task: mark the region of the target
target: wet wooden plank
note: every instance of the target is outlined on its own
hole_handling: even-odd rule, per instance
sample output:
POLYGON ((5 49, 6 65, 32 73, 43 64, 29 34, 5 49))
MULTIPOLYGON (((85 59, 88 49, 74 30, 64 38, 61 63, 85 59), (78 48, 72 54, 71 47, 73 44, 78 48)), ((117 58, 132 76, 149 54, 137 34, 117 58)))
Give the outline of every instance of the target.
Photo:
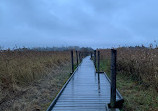
MULTIPOLYGON (((106 103, 107 105, 110 101, 110 84, 108 80, 104 74, 100 74, 99 79, 97 73, 95 73, 95 68, 93 63, 90 59, 90 57, 86 57, 81 64, 78 69, 75 73, 66 87, 60 96, 52 110, 53 111, 106 111, 106 103)), ((120 99, 119 95, 116 95, 116 99, 118 100, 120 99)))

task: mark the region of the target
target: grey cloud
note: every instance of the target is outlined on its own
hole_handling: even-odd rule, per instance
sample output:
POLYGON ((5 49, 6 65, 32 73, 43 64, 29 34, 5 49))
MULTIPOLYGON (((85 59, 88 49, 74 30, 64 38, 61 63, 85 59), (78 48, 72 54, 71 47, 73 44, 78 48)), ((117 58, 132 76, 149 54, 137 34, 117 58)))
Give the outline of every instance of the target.
POLYGON ((157 39, 158 31, 157 33, 158 25, 157 19, 158 19, 157 8, 156 4, 158 4, 157 0, 134 0, 130 1, 124 0, 89 0, 0 0, 0 30, 1 46, 9 47, 13 47, 15 44, 19 46, 27 46, 31 47, 36 46, 48 46, 77 45, 81 46, 104 47, 110 47, 127 44, 131 45, 142 44, 146 44, 153 41, 157 39))

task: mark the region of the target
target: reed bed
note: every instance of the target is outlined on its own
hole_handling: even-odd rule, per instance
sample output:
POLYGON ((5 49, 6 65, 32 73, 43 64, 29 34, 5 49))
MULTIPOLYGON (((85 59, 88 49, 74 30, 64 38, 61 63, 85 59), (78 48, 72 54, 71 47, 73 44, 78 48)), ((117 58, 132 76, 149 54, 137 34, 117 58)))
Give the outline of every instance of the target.
POLYGON ((19 91, 19 90, 23 89, 28 86, 34 81, 39 79, 45 76, 47 76, 47 74, 53 70, 57 69, 65 64, 70 64, 70 51, 40 51, 26 50, 20 51, 22 50, 13 50, 15 51, 7 50, 2 50, 4 51, 0 51, 0 103, 2 103, 7 97, 10 93, 14 93, 19 91))
MULTIPOLYGON (((158 49, 148 48, 143 47, 135 48, 127 47, 123 47, 121 48, 117 48, 117 66, 118 74, 122 74, 126 75, 130 77, 134 80, 139 84, 143 85, 145 89, 146 88, 153 88, 157 90, 158 92, 158 49)), ((111 54, 110 49, 101 49, 101 60, 110 62, 110 55, 111 54)), ((110 71, 110 63, 109 63, 107 67, 110 71)))

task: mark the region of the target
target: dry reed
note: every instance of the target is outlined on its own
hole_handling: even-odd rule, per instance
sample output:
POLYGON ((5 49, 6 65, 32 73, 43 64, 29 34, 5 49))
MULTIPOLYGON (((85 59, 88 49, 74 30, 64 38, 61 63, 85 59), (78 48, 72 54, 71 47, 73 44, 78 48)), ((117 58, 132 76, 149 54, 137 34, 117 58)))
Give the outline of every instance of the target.
POLYGON ((68 63, 70 64, 70 52, 68 51, 36 51, 26 50, 22 51, 18 50, 13 51, 9 50, 5 50, 0 52, 0 103, 3 102, 3 98, 5 98, 11 93, 17 92, 18 89, 28 86, 32 81, 37 80, 45 76, 52 70, 57 68, 58 67, 68 63))
MULTIPOLYGON (((118 74, 125 74, 128 76, 129 76, 140 84, 144 86, 146 87, 144 88, 152 87, 156 89, 158 92, 158 49, 148 48, 141 47, 139 48, 132 48, 124 47, 122 48, 118 48, 117 51, 117 66, 118 74)), ((108 49, 102 49, 101 52, 101 59, 104 60, 109 60, 110 58, 110 50, 108 49)), ((108 67, 110 67, 109 65, 108 67)))

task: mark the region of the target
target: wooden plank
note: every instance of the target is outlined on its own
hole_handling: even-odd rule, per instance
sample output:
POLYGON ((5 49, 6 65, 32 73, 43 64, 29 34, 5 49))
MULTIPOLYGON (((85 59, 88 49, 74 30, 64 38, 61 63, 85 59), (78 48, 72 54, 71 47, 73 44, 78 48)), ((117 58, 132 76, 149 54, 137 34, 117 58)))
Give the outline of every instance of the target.
MULTIPOLYGON (((110 83, 106 76, 104 74, 100 74, 99 79, 98 81, 98 76, 96 72, 95 73, 95 68, 93 63, 90 59, 90 57, 85 57, 87 58, 83 59, 82 64, 79 66, 74 75, 69 82, 62 93, 58 99, 56 103, 52 109, 52 111, 105 111, 107 110, 107 106, 106 104, 110 103, 110 83)), ((116 96, 116 100, 120 100, 120 97, 117 93, 116 96)))

